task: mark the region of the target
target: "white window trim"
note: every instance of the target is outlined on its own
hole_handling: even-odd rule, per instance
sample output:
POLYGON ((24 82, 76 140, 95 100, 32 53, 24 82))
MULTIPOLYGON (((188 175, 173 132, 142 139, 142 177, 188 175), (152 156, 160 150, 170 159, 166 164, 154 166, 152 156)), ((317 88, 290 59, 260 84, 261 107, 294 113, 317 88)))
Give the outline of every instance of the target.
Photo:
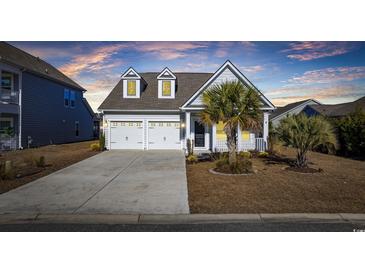
POLYGON ((166 67, 157 77, 158 80, 176 80, 176 77, 169 68, 166 67), (170 75, 170 77, 164 77, 164 75, 167 71, 170 75))
POLYGON ((161 80, 158 80, 158 98, 161 99, 174 99, 175 97, 175 80, 165 79, 161 80), (170 81, 171 83, 171 92, 170 96, 164 96, 162 90, 163 92, 163 81, 170 81))
POLYGON ((135 78, 130 78, 132 79, 123 79, 123 98, 140 98, 140 80, 139 80, 135 78), (136 81, 136 95, 133 96, 129 95, 128 94, 128 81, 132 80, 130 81, 136 81))

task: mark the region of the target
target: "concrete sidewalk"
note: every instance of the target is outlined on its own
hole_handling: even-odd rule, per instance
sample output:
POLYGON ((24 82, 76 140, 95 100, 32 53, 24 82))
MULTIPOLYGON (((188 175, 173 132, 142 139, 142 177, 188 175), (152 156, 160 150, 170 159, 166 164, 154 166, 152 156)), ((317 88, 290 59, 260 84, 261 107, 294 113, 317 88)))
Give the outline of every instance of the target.
POLYGON ((55 224, 59 223, 66 224, 182 224, 227 223, 256 223, 295 222, 311 222, 334 223, 338 222, 365 223, 365 214, 340 213, 334 214, 286 213, 288 214, 188 214, 166 215, 159 215, 137 214, 124 215, 116 214, 112 215, 106 214, 25 214, 21 215, 17 214, 0 214, 0 224, 25 224, 29 223, 36 224, 55 224))

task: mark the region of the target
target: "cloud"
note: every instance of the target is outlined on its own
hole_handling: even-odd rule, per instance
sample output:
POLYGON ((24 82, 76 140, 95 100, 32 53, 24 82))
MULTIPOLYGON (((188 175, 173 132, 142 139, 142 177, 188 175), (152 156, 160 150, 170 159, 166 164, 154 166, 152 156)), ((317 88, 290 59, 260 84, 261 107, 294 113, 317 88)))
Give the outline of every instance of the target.
POLYGON ((341 101, 345 100, 354 99, 353 100, 365 93, 365 89, 363 86, 347 85, 336 85, 338 86, 316 87, 307 87, 303 86, 291 87, 283 87, 276 89, 272 90, 269 92, 265 93, 265 96, 272 97, 276 96, 270 100, 274 103, 274 105, 280 106, 295 102, 312 98, 319 100, 323 102, 331 100, 336 100, 341 101))
POLYGON ((71 61, 63 65, 59 68, 63 73, 70 77, 74 77, 78 76, 82 72, 95 72, 120 66, 123 62, 120 60, 112 61, 111 57, 119 51, 127 46, 126 44, 114 44, 112 45, 100 46, 88 53, 80 54, 74 56, 71 61))
POLYGON ((135 42, 134 49, 138 51, 155 55, 162 60, 171 60, 180 58, 187 57, 189 52, 193 50, 207 48, 209 44, 200 42, 135 42))
POLYGON ((365 66, 359 66, 355 67, 344 67, 328 68, 310 71, 306 71, 303 75, 290 78, 287 82, 293 84, 314 84, 331 83, 343 81, 353 81, 353 80, 365 78, 365 66))
POLYGON ((333 56, 345 54, 353 49, 353 45, 346 42, 321 42, 317 41, 317 42, 306 41, 304 42, 294 42, 289 44, 289 48, 281 51, 282 52, 287 53, 288 58, 297 60, 302 61, 307 61, 320 58, 333 56))
POLYGON ((264 67, 260 65, 255 65, 257 66, 244 66, 240 67, 242 71, 246 72, 247 73, 257 73, 264 70, 264 67))

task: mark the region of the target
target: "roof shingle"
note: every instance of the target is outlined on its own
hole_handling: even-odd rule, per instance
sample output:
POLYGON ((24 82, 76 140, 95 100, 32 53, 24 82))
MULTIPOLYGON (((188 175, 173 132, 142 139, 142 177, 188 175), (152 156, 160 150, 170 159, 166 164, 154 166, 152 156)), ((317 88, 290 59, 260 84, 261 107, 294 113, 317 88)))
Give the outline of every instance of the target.
POLYGON ((0 42, 0 60, 10 64, 15 65, 21 68, 46 78, 60 82, 70 87, 80 90, 85 91, 85 89, 51 65, 38 57, 36 57, 5 42, 0 42))

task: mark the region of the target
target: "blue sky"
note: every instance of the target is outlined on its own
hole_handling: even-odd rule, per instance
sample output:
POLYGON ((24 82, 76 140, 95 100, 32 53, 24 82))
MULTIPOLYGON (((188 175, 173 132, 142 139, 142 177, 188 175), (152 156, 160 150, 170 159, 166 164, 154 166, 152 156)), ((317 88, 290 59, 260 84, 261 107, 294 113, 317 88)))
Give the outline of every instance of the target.
POLYGON ((45 60, 58 68, 87 89, 85 96, 95 110, 119 80, 122 73, 131 66, 139 72, 161 71, 166 65, 174 72, 213 72, 228 59, 230 60, 277 106, 313 97, 323 103, 331 104, 352 101, 365 95, 365 42, 10 42, 11 44, 45 60))

